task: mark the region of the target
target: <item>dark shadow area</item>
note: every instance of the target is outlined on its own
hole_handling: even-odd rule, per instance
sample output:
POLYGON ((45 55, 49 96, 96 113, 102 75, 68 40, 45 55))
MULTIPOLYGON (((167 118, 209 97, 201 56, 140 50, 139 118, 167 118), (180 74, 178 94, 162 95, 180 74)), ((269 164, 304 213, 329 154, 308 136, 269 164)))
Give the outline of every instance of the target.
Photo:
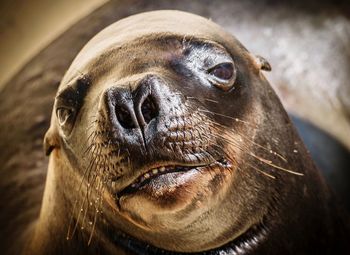
POLYGON ((345 205, 348 211, 350 211, 350 153, 341 143, 325 132, 312 124, 295 116, 290 116, 300 135, 315 162, 315 163, 320 170, 330 186, 339 198, 345 205))

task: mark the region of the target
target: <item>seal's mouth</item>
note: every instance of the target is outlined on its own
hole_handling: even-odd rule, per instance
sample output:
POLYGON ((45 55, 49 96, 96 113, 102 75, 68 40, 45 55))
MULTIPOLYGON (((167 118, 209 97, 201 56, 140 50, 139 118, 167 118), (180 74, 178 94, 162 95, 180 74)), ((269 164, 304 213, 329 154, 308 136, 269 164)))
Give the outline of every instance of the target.
POLYGON ((119 197, 126 195, 132 194, 143 189, 145 189, 149 186, 159 186, 160 184, 171 185, 171 181, 176 182, 176 179, 182 178, 186 174, 193 172, 198 172, 209 171, 212 169, 217 167, 221 169, 231 168, 231 162, 223 158, 210 163, 206 163, 193 165, 179 164, 168 164, 164 163, 160 165, 158 163, 157 167, 150 167, 140 176, 134 181, 116 194, 119 197))

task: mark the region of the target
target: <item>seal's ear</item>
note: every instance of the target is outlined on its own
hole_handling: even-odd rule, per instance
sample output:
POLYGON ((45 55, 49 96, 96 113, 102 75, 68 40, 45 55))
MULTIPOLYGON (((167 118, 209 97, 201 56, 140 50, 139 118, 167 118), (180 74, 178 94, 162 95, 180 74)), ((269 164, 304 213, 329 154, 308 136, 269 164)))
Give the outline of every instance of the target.
POLYGON ((51 121, 51 125, 45 135, 43 145, 45 153, 48 156, 54 149, 59 147, 59 138, 58 131, 55 124, 55 119, 52 114, 51 121))
POLYGON ((258 55, 254 55, 256 56, 252 56, 254 60, 255 64, 257 68, 257 69, 265 71, 271 71, 272 69, 272 68, 269 62, 264 58, 258 55))
POLYGON ((50 127, 46 133, 44 138, 44 142, 43 145, 46 156, 50 155, 50 154, 54 149, 58 147, 58 144, 57 133, 54 128, 50 127))

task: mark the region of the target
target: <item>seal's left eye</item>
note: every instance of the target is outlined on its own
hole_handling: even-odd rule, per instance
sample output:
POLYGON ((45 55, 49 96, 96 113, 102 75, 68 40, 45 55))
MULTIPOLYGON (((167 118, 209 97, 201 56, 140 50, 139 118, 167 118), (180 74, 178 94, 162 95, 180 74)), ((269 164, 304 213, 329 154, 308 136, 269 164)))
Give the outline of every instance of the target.
POLYGON ((233 63, 227 62, 223 63, 221 63, 209 69, 208 72, 210 75, 209 80, 216 86, 226 91, 232 88, 236 77, 236 71, 234 66, 233 63))
POLYGON ((209 71, 209 73, 220 79, 224 80, 228 80, 232 78, 234 72, 233 65, 230 63, 223 63, 216 66, 209 71))

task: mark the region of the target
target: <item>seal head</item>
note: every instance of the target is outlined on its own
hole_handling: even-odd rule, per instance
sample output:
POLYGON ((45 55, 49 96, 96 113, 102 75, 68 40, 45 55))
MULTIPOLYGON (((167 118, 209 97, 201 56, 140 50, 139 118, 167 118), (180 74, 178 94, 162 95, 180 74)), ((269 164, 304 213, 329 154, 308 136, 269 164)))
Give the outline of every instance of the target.
MULTIPOLYGON (((207 19, 191 14, 175 11, 156 11, 128 17, 108 27, 93 38, 80 52, 63 78, 56 97, 50 128, 45 139, 46 152, 51 154, 50 167, 63 178, 59 188, 71 212, 66 238, 71 239, 78 228, 89 233, 89 243, 96 232, 110 246, 117 245, 128 249, 139 241, 158 251, 195 252, 217 249, 231 243, 230 250, 255 250, 272 232, 276 235, 288 234, 279 227, 282 222, 287 229, 303 217, 307 227, 324 216, 301 215, 301 211, 319 208, 324 198, 324 185, 280 103, 261 72, 272 68, 262 57, 255 58, 235 38, 207 19), (292 209, 294 217, 287 217, 292 209), (300 205, 292 206, 298 201, 300 205)), ((290 231, 300 232, 300 227, 293 227, 290 231)))

